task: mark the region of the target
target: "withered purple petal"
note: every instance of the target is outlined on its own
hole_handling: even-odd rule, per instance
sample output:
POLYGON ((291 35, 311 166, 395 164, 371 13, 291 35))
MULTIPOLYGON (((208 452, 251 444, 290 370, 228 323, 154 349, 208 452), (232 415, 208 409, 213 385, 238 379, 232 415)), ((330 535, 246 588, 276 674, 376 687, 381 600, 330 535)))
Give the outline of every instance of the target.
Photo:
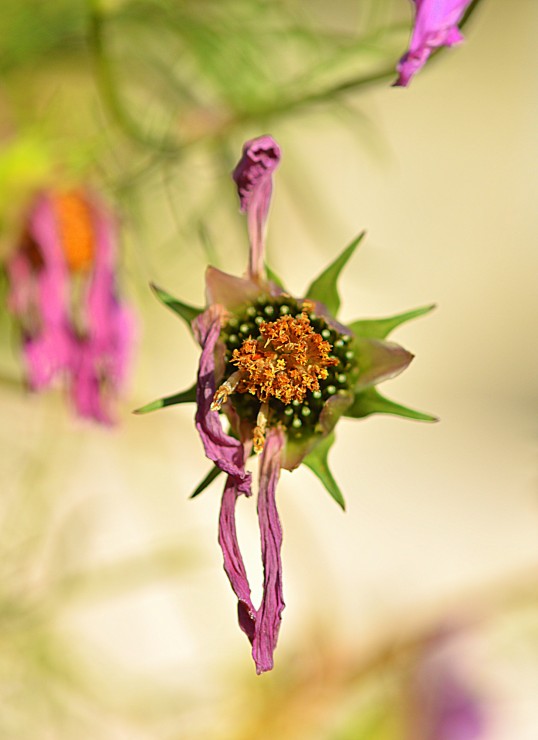
POLYGON ((283 598, 281 552, 282 538, 282 530, 276 506, 276 489, 280 474, 281 464, 281 454, 285 440, 283 431, 277 427, 269 431, 261 457, 258 500, 258 512, 262 549, 262 558, 264 571, 263 598, 258 612, 252 652, 258 674, 273 669, 273 654, 276 646, 281 620, 281 614, 285 606, 283 598))
POLYGON ((235 510, 237 498, 240 494, 233 476, 228 476, 222 499, 219 520, 219 531, 218 540, 223 553, 224 563, 224 568, 234 592, 238 599, 238 619, 241 629, 245 632, 252 644, 255 635, 256 615, 256 610, 252 604, 250 588, 238 542, 235 521, 235 510))
POLYGON ((202 347, 199 366, 197 386, 197 407, 195 419, 197 428, 203 443, 206 455, 210 459, 225 472, 233 478, 240 492, 250 496, 251 475, 244 468, 244 448, 240 441, 225 433, 220 421, 218 412, 209 410, 216 390, 215 375, 215 349, 220 335, 220 317, 218 312, 210 310, 196 318, 192 325, 202 347))
POLYGON ((233 173, 233 178, 237 185, 242 212, 246 213, 250 243, 249 269, 248 274, 250 278, 257 279, 264 276, 264 233, 272 192, 272 174, 280 162, 280 148, 272 137, 266 135, 246 142, 243 148, 242 156, 233 173))

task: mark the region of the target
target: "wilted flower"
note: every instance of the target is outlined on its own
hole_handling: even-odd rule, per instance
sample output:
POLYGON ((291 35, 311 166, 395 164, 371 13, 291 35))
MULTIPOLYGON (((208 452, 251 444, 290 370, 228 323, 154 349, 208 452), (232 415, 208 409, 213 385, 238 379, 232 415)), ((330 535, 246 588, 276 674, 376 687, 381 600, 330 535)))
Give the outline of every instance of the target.
POLYGON ((242 209, 247 216, 250 245, 250 260, 246 277, 236 277, 209 266, 206 276, 207 310, 194 309, 155 287, 157 295, 190 325, 202 349, 197 382, 190 390, 155 402, 139 410, 144 412, 172 404, 193 401, 197 402, 196 423, 207 456, 216 465, 192 495, 200 493, 222 470, 227 476, 220 513, 219 540, 224 556, 224 567, 238 600, 238 622, 252 644, 252 651, 258 674, 271 669, 284 605, 280 554, 282 532, 274 497, 281 468, 292 470, 302 462, 312 469, 342 508, 345 501, 328 468, 327 455, 334 440, 333 429, 340 416, 359 418, 374 413, 390 413, 422 420, 434 418, 400 406, 382 397, 374 385, 401 372, 410 362, 413 356, 397 344, 386 341, 387 334, 401 323, 431 310, 430 306, 389 318, 351 322, 347 327, 335 319, 340 303, 336 283, 340 272, 361 240, 362 234, 310 285, 303 298, 291 297, 271 271, 267 277, 264 262, 264 226, 269 207, 273 173, 280 160, 280 148, 269 135, 245 143, 242 158, 234 172, 242 209), (250 589, 236 534, 235 507, 239 495, 251 496, 251 474, 245 470, 245 462, 252 452, 260 453, 258 509, 264 571, 263 596, 259 609, 252 604, 250 589), (226 432, 221 423, 223 415, 230 422, 226 432))
POLYGON ((413 0, 416 6, 416 17, 408 52, 401 59, 397 66, 399 76, 395 84, 397 86, 407 86, 412 78, 424 65, 433 51, 443 46, 452 46, 463 41, 463 36, 457 26, 472 0, 413 0))
POLYGON ((132 335, 132 322, 130 314, 118 300, 116 288, 116 238, 115 225, 110 215, 94 196, 83 190, 48 190, 37 197, 29 213, 24 233, 6 265, 9 287, 8 305, 20 323, 29 385, 34 390, 46 389, 59 377, 65 377, 77 414, 108 424, 112 419, 110 402, 117 394, 124 379, 132 335))

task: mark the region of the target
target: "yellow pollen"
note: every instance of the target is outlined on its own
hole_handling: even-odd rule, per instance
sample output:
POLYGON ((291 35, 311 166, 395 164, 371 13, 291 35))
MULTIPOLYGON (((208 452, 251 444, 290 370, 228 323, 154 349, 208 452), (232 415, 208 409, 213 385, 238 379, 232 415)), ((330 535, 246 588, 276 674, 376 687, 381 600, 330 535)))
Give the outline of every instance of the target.
POLYGON ((296 401, 302 402, 308 391, 313 392, 319 390, 319 379, 326 379, 328 374, 327 367, 338 364, 339 360, 328 355, 332 349, 332 345, 313 330, 307 314, 303 312, 299 317, 284 316, 273 322, 264 322, 259 326, 260 339, 246 338, 240 348, 234 350, 231 361, 237 368, 241 376, 236 389, 240 393, 248 392, 264 403, 273 397, 286 404, 296 401))
POLYGON ((90 208, 88 203, 82 192, 75 190, 71 190, 55 194, 52 199, 53 207, 57 221, 60 238, 67 263, 69 268, 72 272, 85 271, 90 267, 94 257, 94 249, 95 237, 90 208))

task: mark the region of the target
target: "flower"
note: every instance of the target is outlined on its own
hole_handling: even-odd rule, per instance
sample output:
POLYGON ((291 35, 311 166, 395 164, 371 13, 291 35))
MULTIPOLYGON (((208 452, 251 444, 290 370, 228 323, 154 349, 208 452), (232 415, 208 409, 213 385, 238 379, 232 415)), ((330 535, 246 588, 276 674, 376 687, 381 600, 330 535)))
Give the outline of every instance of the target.
POLYGON ((318 477, 342 508, 345 500, 328 467, 327 456, 334 439, 333 429, 340 416, 359 418, 374 413, 390 413, 422 420, 434 420, 429 416, 398 405, 380 395, 374 385, 401 372, 410 362, 413 356, 398 345, 385 340, 390 331, 403 322, 428 312, 432 305, 385 319, 352 322, 347 327, 335 319, 340 303, 336 285, 339 274, 361 240, 361 235, 309 286, 304 298, 293 298, 264 263, 264 235, 272 188, 272 176, 280 160, 280 148, 269 135, 245 143, 242 157, 233 174, 238 190, 242 211, 246 213, 250 243, 249 267, 245 277, 236 277, 209 266, 206 275, 207 308, 203 310, 186 305, 154 285, 158 297, 188 323, 202 349, 197 382, 189 390, 154 402, 137 411, 142 413, 173 404, 196 401, 196 425, 208 457, 215 465, 193 494, 200 494, 221 472, 227 473, 219 520, 219 541, 223 554, 225 570, 238 601, 238 622, 252 644, 252 652, 258 674, 271 669, 284 605, 280 551, 283 536, 276 505, 276 489, 281 469, 293 470, 303 461, 318 477), (263 594, 259 609, 254 606, 236 534, 235 507, 239 495, 251 496, 251 475, 244 466, 251 453, 260 453, 258 496, 258 511, 264 571, 263 594), (221 422, 226 416, 230 428, 225 432, 221 422))
POLYGON ((464 655, 454 639, 454 629, 443 627, 426 642, 417 657, 415 664, 408 673, 406 686, 409 702, 409 721, 408 736, 410 740, 478 740, 486 736, 489 722, 486 710, 486 702, 467 674, 464 663, 461 659, 464 655))
POLYGON ((48 387, 60 376, 66 377, 75 409, 80 416, 104 423, 112 423, 111 400, 119 391, 125 377, 133 331, 131 315, 118 299, 116 289, 116 232, 112 218, 95 196, 82 189, 58 190, 45 191, 37 197, 30 209, 24 233, 6 265, 9 284, 8 306, 20 323, 29 387, 38 391, 48 387))
POLYGON ((398 76, 395 86, 407 86, 412 78, 424 65, 433 51, 443 46, 452 46, 464 40, 458 25, 472 0, 414 0, 416 7, 416 14, 414 27, 408 52, 401 58, 397 66, 398 76))

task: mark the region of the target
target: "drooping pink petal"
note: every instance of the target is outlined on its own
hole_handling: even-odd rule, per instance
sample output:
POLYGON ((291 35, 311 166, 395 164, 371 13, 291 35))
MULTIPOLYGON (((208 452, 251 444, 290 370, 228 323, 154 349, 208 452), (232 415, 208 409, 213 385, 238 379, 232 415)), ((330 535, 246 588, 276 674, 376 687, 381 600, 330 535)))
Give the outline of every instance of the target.
POLYGON ((358 391, 395 377, 409 366, 414 356, 398 344, 391 341, 375 339, 356 337, 355 341, 359 356, 359 374, 355 388, 358 391))
POLYGON ((463 41, 463 36, 459 30, 458 25, 471 1, 472 0, 414 0, 416 7, 416 14, 414 27, 408 52, 401 59, 397 66, 399 76, 394 86, 407 86, 414 75, 422 68, 433 51, 442 46, 451 46, 463 41))
POLYGON ((28 232, 31 243, 22 245, 7 262, 7 270, 10 287, 9 306, 21 323, 24 334, 24 354, 26 359, 28 382, 32 389, 39 390, 49 386, 57 374, 68 367, 71 354, 70 332, 68 310, 68 275, 55 217, 50 199, 44 195, 37 199, 31 211, 28 224, 28 232))
POLYGON ((247 635, 251 643, 254 639, 256 624, 256 610, 252 604, 250 588, 238 542, 235 521, 235 510, 237 498, 240 494, 233 476, 228 476, 222 499, 219 520, 219 533, 218 540, 223 553, 224 568, 234 592, 238 600, 238 621, 241 628, 247 635))
POLYGON ((257 614, 255 635, 253 641, 252 652, 258 675, 273 668, 273 654, 276 647, 281 620, 281 615, 285 605, 283 598, 281 553, 282 537, 282 530, 276 506, 276 489, 280 474, 281 464, 281 455, 285 441, 284 432, 279 428, 272 428, 267 435, 260 463, 258 503, 258 514, 260 529, 264 575, 262 602, 257 614))
POLYGON ((94 201, 87 203, 91 208, 93 227, 95 234, 95 259, 86 297, 84 319, 85 324, 83 334, 73 334, 74 351, 72 363, 71 388, 72 396, 79 415, 105 423, 112 422, 111 402, 120 391, 125 378, 134 332, 134 322, 130 313, 117 297, 116 278, 116 230, 114 221, 101 204, 94 201))
POLYGON ((197 407, 195 419, 197 429, 202 440, 206 455, 211 460, 222 470, 235 479, 239 492, 250 495, 251 475, 244 468, 244 450, 241 442, 225 433, 222 427, 217 411, 211 411, 210 407, 216 390, 215 373, 215 358, 214 354, 220 332, 220 316, 217 307, 211 307, 192 322, 195 333, 202 347, 199 366, 197 386, 197 407))
POLYGON ((247 214, 247 220, 250 243, 250 252, 248 274, 249 278, 256 280, 264 277, 265 224, 269 209, 272 191, 272 174, 280 162, 281 155, 279 146, 271 136, 266 135, 246 142, 243 148, 242 157, 233 173, 233 178, 237 185, 241 206, 241 211, 247 214))
POLYGON ((253 303, 263 292, 262 288, 255 282, 247 278, 243 278, 231 275, 211 266, 206 269, 206 296, 208 305, 215 304, 219 304, 227 309, 232 310, 246 303, 253 303))

